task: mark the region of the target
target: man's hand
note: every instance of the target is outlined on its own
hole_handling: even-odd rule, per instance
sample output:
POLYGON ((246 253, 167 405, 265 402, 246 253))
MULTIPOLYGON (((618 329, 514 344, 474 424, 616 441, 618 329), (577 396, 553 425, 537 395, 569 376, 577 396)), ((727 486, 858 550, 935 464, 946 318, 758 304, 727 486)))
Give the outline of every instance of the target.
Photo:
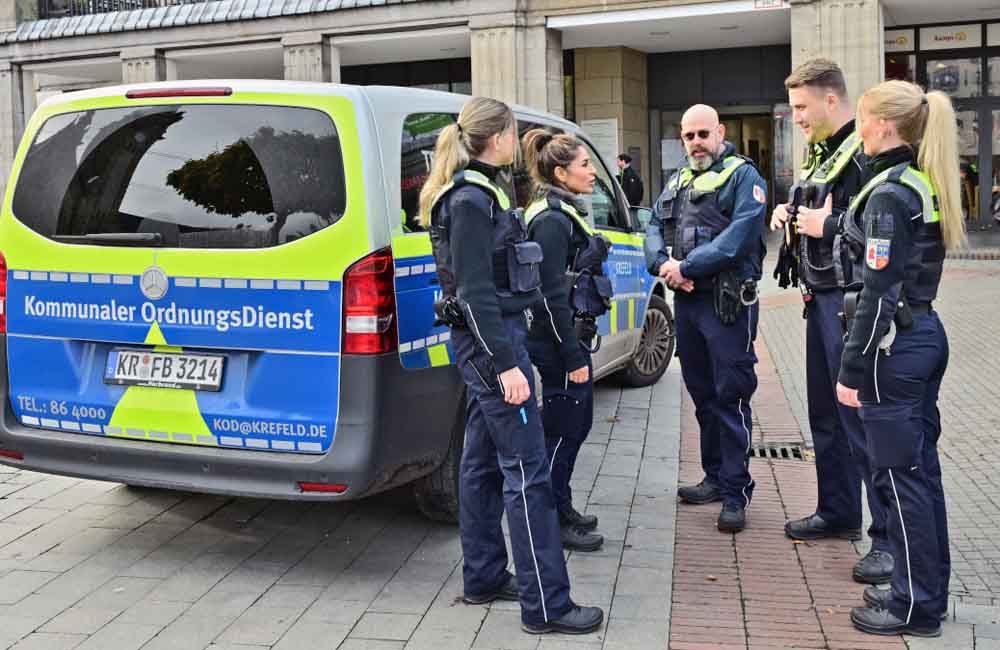
POLYGON ((659 275, 665 279, 669 287, 689 292, 693 289, 693 281, 684 277, 680 270, 680 262, 671 258, 661 265, 659 275))
POLYGON ((498 375, 504 394, 504 400, 509 404, 518 405, 528 400, 531 394, 531 390, 526 378, 518 366, 514 367, 498 375))
POLYGON ((849 388, 843 385, 838 382, 836 388, 838 401, 843 405, 854 408, 860 408, 861 406, 858 397, 858 390, 849 388))
POLYGON ((790 216, 789 211, 792 205, 790 204, 780 204, 776 206, 772 213, 770 225, 770 230, 775 231, 784 227, 790 216))
POLYGON ((797 232, 812 238, 822 238, 824 229, 824 225, 826 218, 832 214, 832 195, 828 195, 823 207, 815 209, 800 207, 797 212, 797 232))
POLYGON ((585 384, 589 379, 589 369, 586 365, 569 373, 568 374, 568 381, 578 384, 585 384))

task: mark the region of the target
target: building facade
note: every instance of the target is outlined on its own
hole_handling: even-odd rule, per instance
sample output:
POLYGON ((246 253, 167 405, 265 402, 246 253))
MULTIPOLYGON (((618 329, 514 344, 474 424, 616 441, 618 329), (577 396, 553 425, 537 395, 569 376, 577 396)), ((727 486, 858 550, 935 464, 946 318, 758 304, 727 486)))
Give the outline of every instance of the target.
POLYGON ((978 224, 990 223, 1000 174, 1000 5, 980 0, 709 0, 195 0, 0 0, 0 177, 5 179, 26 120, 42 100, 51 94, 111 84, 209 78, 263 78, 415 86, 495 97, 563 115, 583 125, 604 157, 630 152, 644 180, 647 205, 682 159, 677 122, 683 109, 697 101, 716 105, 739 151, 755 159, 781 201, 793 179, 803 144, 791 120, 782 81, 793 66, 814 55, 830 56, 844 67, 852 96, 887 76, 908 78, 952 94, 960 111, 967 208, 978 224))

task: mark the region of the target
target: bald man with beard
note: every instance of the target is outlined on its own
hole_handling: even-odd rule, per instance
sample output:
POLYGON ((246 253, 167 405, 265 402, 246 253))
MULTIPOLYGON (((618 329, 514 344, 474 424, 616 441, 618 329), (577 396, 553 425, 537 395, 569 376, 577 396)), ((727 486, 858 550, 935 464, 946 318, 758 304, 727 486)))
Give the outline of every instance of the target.
POLYGON ((734 145, 724 139, 725 129, 713 107, 697 104, 686 111, 680 124, 688 164, 673 175, 654 205, 654 214, 647 229, 646 258, 650 273, 664 278, 675 295, 676 340, 684 381, 695 406, 699 428, 704 479, 696 485, 681 487, 677 492, 682 502, 695 505, 723 501, 717 527, 724 532, 738 532, 746 526, 746 510, 752 498, 754 484, 749 471, 752 417, 750 400, 757 387, 754 346, 759 312, 756 285, 761 276, 766 206, 766 184, 750 159, 736 154, 734 145))

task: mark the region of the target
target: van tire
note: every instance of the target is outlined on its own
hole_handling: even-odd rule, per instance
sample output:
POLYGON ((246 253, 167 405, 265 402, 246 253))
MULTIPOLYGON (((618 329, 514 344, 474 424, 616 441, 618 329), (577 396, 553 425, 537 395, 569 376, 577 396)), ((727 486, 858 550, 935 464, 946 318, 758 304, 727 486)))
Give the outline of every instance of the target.
POLYGON ((632 387, 644 387, 656 383, 662 376, 668 367, 674 354, 675 346, 675 329, 674 318, 670 307, 662 297, 654 294, 650 298, 644 318, 642 336, 639 345, 625 367, 617 374, 623 384, 632 387))
POLYGON ((466 399, 463 394, 451 433, 451 440, 443 462, 431 473, 417 480, 412 484, 414 497, 418 508, 424 516, 434 521, 457 524, 459 516, 459 474, 464 445, 466 421, 466 399))

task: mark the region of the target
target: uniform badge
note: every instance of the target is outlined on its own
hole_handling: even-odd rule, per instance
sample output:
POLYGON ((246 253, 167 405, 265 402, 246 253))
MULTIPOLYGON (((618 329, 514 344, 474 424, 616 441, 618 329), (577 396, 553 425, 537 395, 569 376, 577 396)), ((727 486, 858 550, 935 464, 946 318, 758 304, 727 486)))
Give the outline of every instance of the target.
POLYGON ((866 246, 866 264, 868 268, 878 271, 884 269, 890 262, 891 239, 868 238, 866 246))
POLYGON ((755 184, 753 187, 753 196, 756 201, 762 204, 767 204, 765 190, 760 186, 755 184))

